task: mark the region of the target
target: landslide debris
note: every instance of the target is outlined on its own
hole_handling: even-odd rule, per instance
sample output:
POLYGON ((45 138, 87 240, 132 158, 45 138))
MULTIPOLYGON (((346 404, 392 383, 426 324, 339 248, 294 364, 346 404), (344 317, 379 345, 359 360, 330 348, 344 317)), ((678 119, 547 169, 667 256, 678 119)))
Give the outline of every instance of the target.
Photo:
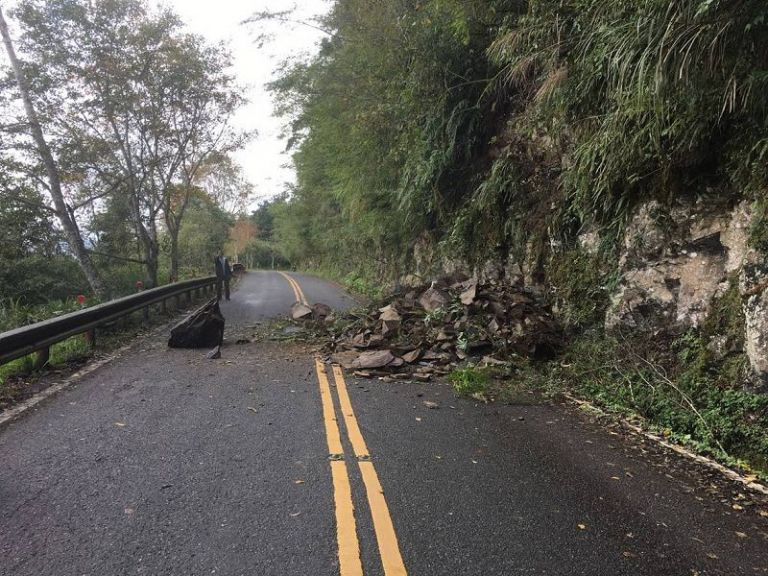
POLYGON ((347 313, 329 324, 329 338, 325 348, 333 360, 362 378, 407 374, 409 378, 428 382, 434 375, 447 374, 462 361, 469 360, 489 365, 507 366, 522 358, 549 358, 562 347, 564 340, 562 328, 554 318, 548 305, 532 292, 522 287, 498 283, 482 283, 469 279, 458 280, 442 279, 431 284, 399 291, 368 309, 347 313))

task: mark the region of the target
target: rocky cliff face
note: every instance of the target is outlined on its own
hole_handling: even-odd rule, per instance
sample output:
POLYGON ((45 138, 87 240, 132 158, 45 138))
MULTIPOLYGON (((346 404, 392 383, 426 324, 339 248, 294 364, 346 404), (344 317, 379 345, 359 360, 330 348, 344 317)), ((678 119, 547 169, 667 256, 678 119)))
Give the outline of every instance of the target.
POLYGON ((612 302, 606 317, 606 329, 637 329, 645 331, 670 330, 679 332, 700 325, 707 315, 713 298, 724 293, 728 287, 730 277, 742 267, 747 250, 747 229, 750 222, 747 207, 740 205, 734 210, 723 209, 703 211, 698 204, 683 204, 665 210, 656 202, 651 202, 640 207, 626 229, 619 264, 620 282, 618 291, 612 296, 612 302))
MULTIPOLYGON (((737 283, 742 302, 741 312, 744 316, 744 347, 756 379, 761 382, 768 382, 768 295, 764 292, 768 284, 768 269, 762 256, 749 247, 748 234, 752 219, 750 204, 746 202, 730 207, 716 207, 702 201, 681 203, 667 209, 654 201, 640 207, 626 229, 619 264, 620 280, 606 315, 605 326, 608 331, 642 331, 650 334, 662 332, 677 334, 694 327, 700 327, 710 313, 713 302, 722 297, 733 283, 737 283)), ((719 335, 714 335, 712 345, 717 349, 719 335)))
MULTIPOLYGON (((703 325, 713 308, 729 291, 737 290, 740 302, 727 313, 743 316, 743 338, 734 339, 722 334, 712 334, 711 349, 717 353, 747 353, 756 384, 768 384, 768 263, 763 255, 749 246, 749 232, 754 218, 751 203, 745 201, 735 205, 718 204, 700 199, 679 202, 671 207, 652 201, 640 206, 626 227, 618 255, 618 281, 610 296, 610 304, 605 316, 606 331, 628 335, 640 332, 652 337, 661 333, 678 335, 703 325)), ((417 276, 410 276, 404 281, 422 281, 438 273, 465 273, 483 281, 502 282, 548 291, 547 265, 530 261, 520 262, 510 257, 505 262, 489 263, 474 269, 457 259, 443 257, 425 238, 416 249, 417 276)), ((589 230, 579 237, 580 251, 596 254, 600 241, 599 232, 589 230)))

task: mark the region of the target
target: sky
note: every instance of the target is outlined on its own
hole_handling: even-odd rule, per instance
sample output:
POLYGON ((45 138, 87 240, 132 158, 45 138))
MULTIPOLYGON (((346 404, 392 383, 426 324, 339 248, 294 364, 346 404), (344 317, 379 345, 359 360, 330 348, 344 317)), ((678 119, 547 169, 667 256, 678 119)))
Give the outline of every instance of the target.
POLYGON ((273 103, 264 85, 274 78, 274 73, 286 59, 315 53, 323 34, 308 26, 285 24, 240 24, 254 13, 267 10, 280 11, 296 7, 295 20, 306 20, 327 12, 331 4, 330 0, 298 0, 294 3, 283 0, 165 0, 158 2, 171 7, 185 23, 189 31, 202 35, 213 42, 224 41, 233 54, 233 72, 241 84, 246 85, 246 96, 251 102, 236 115, 233 124, 238 128, 258 131, 258 135, 246 148, 234 155, 255 189, 249 206, 254 209, 260 201, 284 192, 286 182, 294 182, 294 172, 289 166, 291 157, 284 153, 285 141, 279 138, 284 123, 273 115, 273 103), (260 32, 271 33, 272 39, 260 48, 255 41, 260 32))

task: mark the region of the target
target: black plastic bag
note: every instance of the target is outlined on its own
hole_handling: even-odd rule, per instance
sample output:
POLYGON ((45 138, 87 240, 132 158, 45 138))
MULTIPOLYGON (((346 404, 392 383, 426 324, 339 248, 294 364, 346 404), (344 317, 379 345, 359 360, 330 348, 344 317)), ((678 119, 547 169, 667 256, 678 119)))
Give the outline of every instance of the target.
POLYGON ((221 345, 223 340, 225 320, 219 308, 217 299, 213 299, 172 328, 168 344, 171 348, 209 348, 221 345))

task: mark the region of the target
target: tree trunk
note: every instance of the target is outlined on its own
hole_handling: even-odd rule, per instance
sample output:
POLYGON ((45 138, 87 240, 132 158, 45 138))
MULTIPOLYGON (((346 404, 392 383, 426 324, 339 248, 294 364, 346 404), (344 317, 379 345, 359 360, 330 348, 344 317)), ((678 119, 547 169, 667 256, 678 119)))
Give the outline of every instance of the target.
POLYGON ((54 158, 42 132, 42 128, 33 105, 28 86, 14 49, 6 21, 0 8, 0 31, 16 80, 22 99, 32 135, 45 168, 49 187, 49 192, 52 198, 56 214, 63 228, 70 246, 91 288, 96 296, 100 298, 105 296, 104 286, 85 246, 76 222, 70 214, 62 193, 60 177, 54 158))
POLYGON ((176 282, 178 279, 179 262, 178 243, 179 228, 169 228, 170 244, 170 278, 171 282, 176 282))
POLYGON ((145 274, 146 272, 145 285, 146 288, 154 288, 158 286, 159 253, 156 243, 146 247, 146 255, 145 274))

